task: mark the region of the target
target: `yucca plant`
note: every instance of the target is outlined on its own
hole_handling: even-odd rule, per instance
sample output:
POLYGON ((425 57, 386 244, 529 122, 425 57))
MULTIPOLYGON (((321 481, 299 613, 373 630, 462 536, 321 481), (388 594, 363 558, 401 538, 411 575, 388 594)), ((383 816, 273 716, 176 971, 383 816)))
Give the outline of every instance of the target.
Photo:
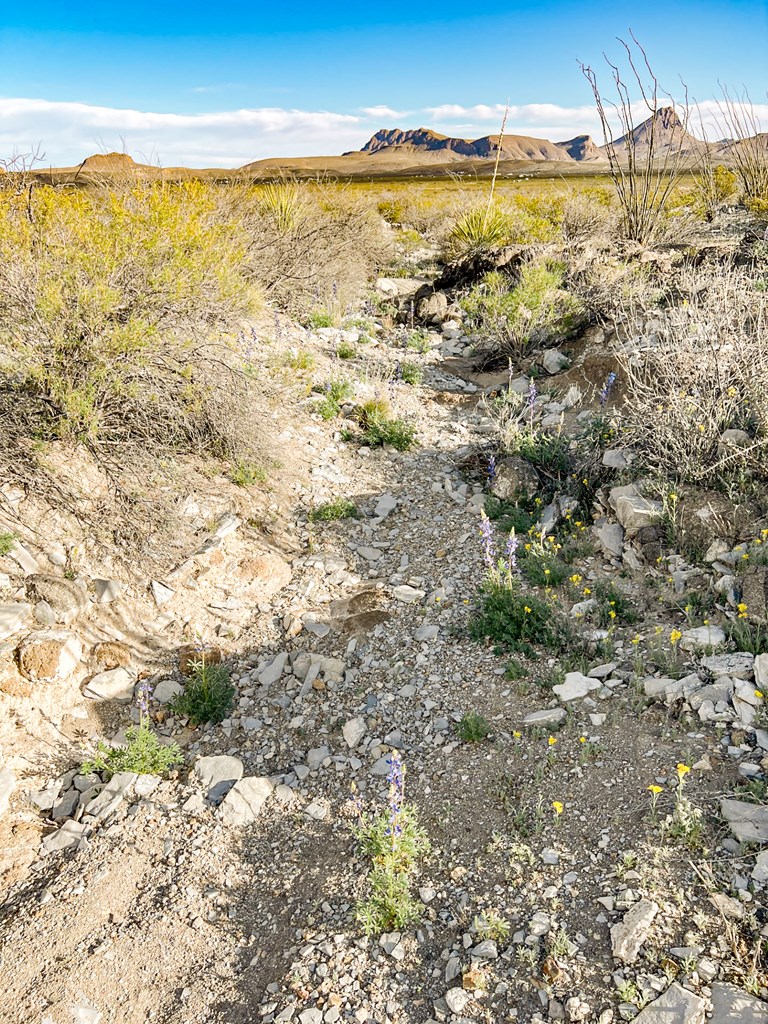
POLYGON ((455 222, 449 236, 449 247, 455 256, 471 256, 505 245, 512 231, 512 220, 509 214, 498 205, 484 206, 471 208, 455 222))
POLYGON ((270 216, 278 230, 282 233, 287 233, 293 230, 302 217, 304 206, 304 195, 297 183, 289 181, 267 183, 261 191, 259 199, 262 212, 270 216))

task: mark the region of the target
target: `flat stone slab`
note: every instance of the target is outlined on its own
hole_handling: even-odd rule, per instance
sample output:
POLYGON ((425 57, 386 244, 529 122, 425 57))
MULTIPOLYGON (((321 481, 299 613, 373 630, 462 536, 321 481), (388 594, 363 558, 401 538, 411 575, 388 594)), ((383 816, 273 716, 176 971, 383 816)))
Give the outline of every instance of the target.
POLYGON ((552 709, 545 709, 531 713, 523 719, 523 725, 527 727, 546 726, 555 726, 560 724, 566 717, 566 709, 559 707, 552 709))
POLYGON ((119 807, 134 785, 138 777, 137 773, 121 772, 115 774, 96 797, 89 802, 86 809, 86 815, 89 820, 96 821, 103 821, 112 815, 119 807))
POLYGON ((95 700, 109 700, 121 702, 130 702, 133 698, 135 679, 134 675, 122 666, 114 669, 97 674, 87 683, 83 691, 85 696, 95 700))
POLYGON ((25 603, 14 603, 12 604, 0 604, 0 641, 4 640, 20 630, 28 619, 32 612, 32 605, 25 603))
POLYGON ((763 806, 747 802, 730 799, 721 799, 721 813, 728 823, 735 838, 741 842, 749 842, 768 843, 768 806, 763 806))
POLYGON ((42 850, 46 853, 56 852, 77 846, 86 832, 86 825, 69 820, 61 828, 45 837, 42 842, 42 850))
POLYGON ((213 755, 200 758, 194 765, 194 771, 206 791, 206 798, 213 803, 219 803, 229 791, 243 776, 244 769, 242 761, 236 757, 225 755, 213 755))
POLYGON ((404 584, 394 588, 393 593, 395 598, 400 601, 406 603, 412 603, 422 601, 426 595, 426 592, 417 588, 404 584))
POLYGON ((658 905, 654 902, 646 899, 642 899, 628 910, 622 921, 614 925, 610 930, 613 956, 625 963, 631 963, 636 960, 641 947, 648 937, 653 922, 659 910, 658 905))
POLYGON ((703 626, 684 631, 680 640, 680 645, 683 650, 690 652, 705 648, 715 648, 723 645, 726 641, 726 633, 718 626, 703 626))
POLYGON ((584 698, 590 691, 601 688, 601 683, 599 679, 591 678, 578 672, 567 673, 564 682, 553 687, 553 691, 560 700, 566 702, 584 698))
POLYGON ((724 676, 745 680, 750 680, 754 677, 755 656, 748 652, 734 652, 715 655, 702 659, 702 665, 717 678, 724 676))
MULTIPOLYGON (((648 1006, 634 1019, 636 1024, 704 1024, 706 1003, 703 998, 674 982, 661 996, 648 1006)), ((712 1018, 712 1024, 722 1024, 716 1014, 712 1018)))
POLYGON ((239 780, 229 791, 220 806, 220 813, 222 820, 225 824, 238 826, 252 823, 257 817, 273 790, 273 784, 268 778, 260 777, 247 777, 239 780))
POLYGON ((712 1024, 768 1024, 768 1003, 754 997, 730 984, 718 982, 714 982, 711 987, 713 1011, 711 1019, 712 1024))

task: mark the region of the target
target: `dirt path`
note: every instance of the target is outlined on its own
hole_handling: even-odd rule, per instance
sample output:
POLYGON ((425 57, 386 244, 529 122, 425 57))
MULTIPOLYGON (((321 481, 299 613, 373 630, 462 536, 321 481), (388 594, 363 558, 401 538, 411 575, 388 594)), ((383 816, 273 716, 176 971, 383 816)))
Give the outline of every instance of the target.
MULTIPOLYGON (((292 580, 238 638, 236 710, 226 724, 202 730, 185 750, 189 764, 199 755, 233 755, 241 760, 245 776, 267 776, 279 787, 251 825, 232 828, 202 797, 195 775, 168 782, 124 809, 75 851, 40 860, 2 908, 0 970, 6 987, 0 1017, 9 1024, 65 1024, 78 1004, 82 1021, 179 1024, 366 1021, 418 1024, 434 1020, 607 1022, 625 1018, 676 981, 709 1000, 715 979, 765 985, 751 974, 745 915, 761 926, 765 891, 734 888, 734 876, 749 875, 755 858, 726 846, 714 811, 739 776, 722 734, 663 704, 648 702, 633 681, 631 636, 652 631, 659 616, 634 579, 628 582, 644 620, 615 632, 611 662, 590 696, 568 702, 561 727, 525 728, 526 714, 560 706, 550 688, 555 659, 520 660, 519 679, 504 673, 510 659, 467 637, 467 626, 484 572, 478 528, 486 481, 459 468, 493 439, 475 392, 433 360, 419 389, 399 385, 396 410, 416 425, 419 444, 409 452, 373 451, 341 441, 328 423, 313 438, 313 470, 297 487, 296 533, 312 544, 293 564, 292 580), (386 802, 386 757, 398 749, 407 767, 407 790, 432 844, 416 882, 422 918, 402 934, 367 940, 354 920, 355 902, 365 894, 367 865, 355 852, 351 786, 371 808, 386 802), (706 817, 696 846, 662 841, 650 812, 648 786, 662 780, 666 814, 678 762, 693 767, 688 792, 706 817), (639 960, 629 966, 613 960, 610 929, 643 898, 658 910, 639 960), (305 510, 341 493, 358 505, 361 517, 307 528, 305 510), (460 741, 459 724, 468 711, 484 716, 489 735, 476 743, 460 741), (476 918, 491 910, 509 925, 482 948, 476 918), (290 658, 275 682, 259 681, 270 660, 285 652, 290 658), (302 616, 315 627, 286 639, 285 624, 302 616), (325 658, 309 686, 307 654, 325 658), (361 731, 350 746, 342 729, 354 720, 361 731), (712 904, 714 891, 736 904, 712 904)), ((572 567, 587 582, 614 577, 616 566, 593 549, 572 567)))

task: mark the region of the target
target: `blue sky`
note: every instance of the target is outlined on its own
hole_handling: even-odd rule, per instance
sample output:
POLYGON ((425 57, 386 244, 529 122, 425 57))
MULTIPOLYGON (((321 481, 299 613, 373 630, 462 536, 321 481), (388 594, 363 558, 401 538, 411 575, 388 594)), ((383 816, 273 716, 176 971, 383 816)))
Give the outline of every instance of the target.
POLYGON ((707 104, 718 92, 718 80, 738 91, 745 86, 768 115, 768 0, 665 4, 554 2, 547 5, 487 0, 474 12, 466 2, 357 5, 351 10, 314 3, 228 4, 138 0, 130 5, 79 5, 43 2, 10 5, 0 21, 0 156, 41 143, 50 164, 74 163, 92 151, 122 149, 167 165, 234 166, 258 157, 336 153, 360 146, 377 128, 426 126, 472 137, 498 131, 499 105, 513 104, 508 131, 558 139, 597 129, 589 91, 577 67, 579 58, 600 68, 603 50, 619 55, 615 37, 632 28, 646 47, 663 85, 678 95, 681 75, 694 98, 707 104))

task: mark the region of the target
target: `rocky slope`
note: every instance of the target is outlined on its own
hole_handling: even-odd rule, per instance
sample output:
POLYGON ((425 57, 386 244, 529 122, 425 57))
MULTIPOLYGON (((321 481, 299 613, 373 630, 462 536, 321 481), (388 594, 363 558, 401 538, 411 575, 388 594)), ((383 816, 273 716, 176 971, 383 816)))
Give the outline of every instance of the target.
MULTIPOLYGON (((186 508, 198 535, 161 578, 103 578, 85 564, 76 571, 53 535, 24 535, 0 562, 3 747, 0 792, 7 889, 0 924, 5 1021, 186 1023, 387 1021, 396 1024, 485 1021, 689 1024, 765 1021, 768 986, 756 952, 766 936, 768 813, 743 787, 765 776, 768 741, 762 715, 768 656, 728 650, 715 622, 681 629, 679 673, 653 671, 650 649, 681 620, 659 596, 714 586, 721 623, 737 614, 736 572, 744 549, 716 536, 702 567, 662 547, 656 500, 632 472, 630 453, 609 448, 601 456, 607 480, 590 507, 575 513, 562 496, 542 512, 546 534, 575 530, 577 593, 566 602, 591 637, 593 657, 559 675, 556 657, 509 659, 466 633, 485 570, 478 526, 490 492, 511 495, 521 466, 501 458, 489 478, 488 457, 497 450, 497 424, 486 401, 509 385, 508 374, 480 374, 472 368, 473 342, 448 296, 418 310, 431 322, 422 354, 406 349, 408 333, 368 327, 374 339, 362 344, 361 329, 286 330, 251 357, 265 374, 279 352, 313 351, 317 381, 345 374, 355 389, 339 419, 323 421, 301 378, 285 384, 280 439, 298 455, 281 486, 243 496, 218 480, 218 502, 191 495, 186 508), (392 751, 405 760, 407 799, 414 802, 432 846, 414 881, 420 916, 410 927, 366 938, 355 918, 355 903, 365 897, 369 867, 352 834, 359 806, 386 807, 392 751), (183 747, 184 764, 166 780, 125 772, 106 780, 75 771, 84 754, 105 734, 118 743, 137 712, 132 702, 140 678, 152 680, 152 728, 183 747), (232 669, 237 697, 231 714, 219 724, 193 728, 168 703, 184 684, 183 666, 195 641, 222 652, 232 669), (351 407, 382 392, 416 429, 418 445, 408 452, 355 444, 351 407), (638 621, 601 628, 589 595, 619 581, 638 621), (697 825, 696 840, 662 831, 683 787, 697 825), (310 522, 309 512, 340 496, 353 500, 359 515, 336 522, 310 522), (409 385, 392 369, 405 356, 424 370, 421 384, 409 385), (470 712, 487 723, 472 742, 461 724, 470 712), (335 354, 340 340, 359 349, 343 366, 335 354), (489 928, 494 913, 507 927, 489 928)), ((598 409, 595 394, 621 343, 609 333, 592 329, 567 354, 539 351, 525 368, 543 373, 530 413, 537 426, 575 436, 598 409)), ((414 292, 407 280, 377 285, 392 301, 414 292)), ((18 521, 27 499, 4 488, 18 521)), ((511 380, 512 391, 529 392, 527 372, 511 380)))

